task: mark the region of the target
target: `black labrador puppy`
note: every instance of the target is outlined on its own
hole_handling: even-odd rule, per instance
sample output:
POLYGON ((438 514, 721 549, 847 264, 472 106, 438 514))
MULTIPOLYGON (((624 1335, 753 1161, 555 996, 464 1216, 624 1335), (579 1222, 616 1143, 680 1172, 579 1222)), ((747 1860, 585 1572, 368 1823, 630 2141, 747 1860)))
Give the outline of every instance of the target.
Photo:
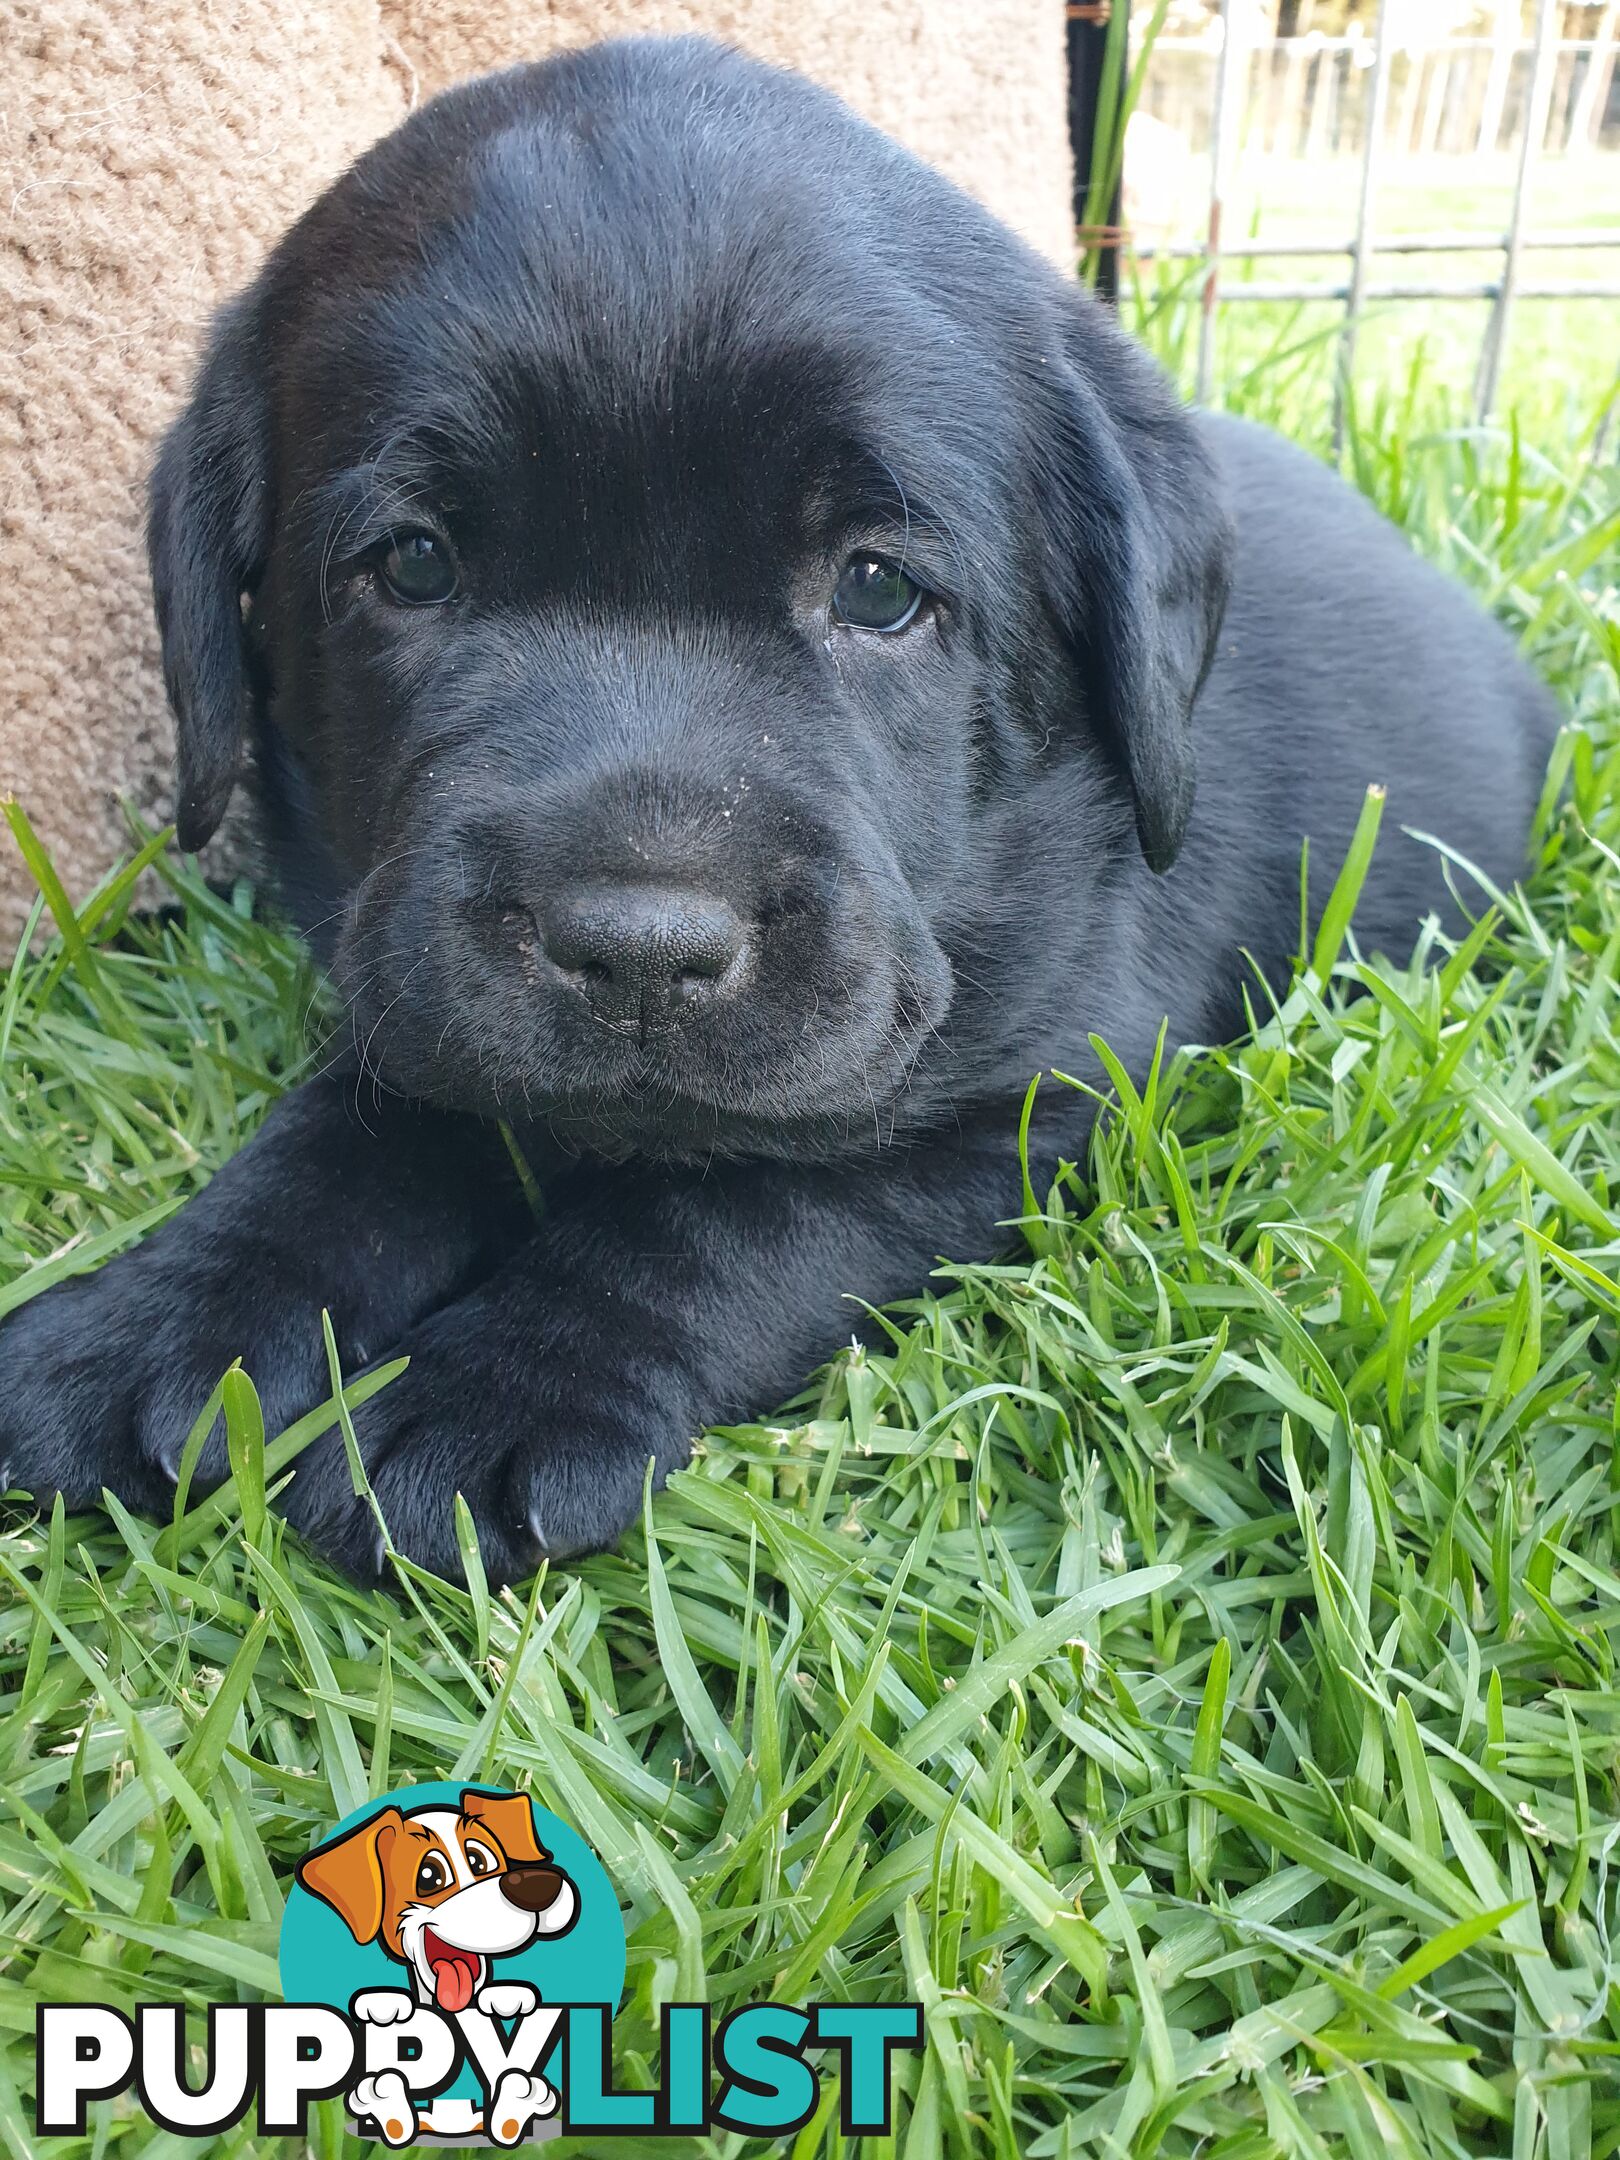
MULTIPOLYGON (((851 1334, 859 1308, 919 1290, 935 1255, 990 1256, 1018 1211, 1017 1106, 1037 1067, 1096 1072, 1088 1030, 1140 1072, 1166 1019, 1173 1042, 1218 1040, 1240 1025, 1244 953, 1282 982, 1297 940, 1301 838, 1331 877, 1370 781, 1388 782, 1392 807, 1357 924, 1363 942, 1403 951, 1448 893, 1437 853, 1394 828, 1432 830, 1498 881, 1517 876, 1555 718, 1505 636, 1316 461, 1249 425, 1191 416, 1105 312, 955 189, 808 83, 701 41, 627 41, 479 80, 430 102, 327 192, 226 311, 156 472, 149 534, 167 677, 179 728, 179 837, 200 846, 249 772, 284 898, 348 1005, 353 1059, 292 1093, 204 1195, 130 1257, 25 1305, 0 1333, 0 1466, 28 1492, 166 1507, 181 1441, 225 1364, 242 1357, 274 1428, 325 1397, 324 1306, 348 1370, 403 1352, 411 1363, 358 1417, 372 1485, 403 1551, 455 1573, 454 1495, 467 1496, 493 1577, 610 1543, 705 1423, 766 1411, 851 1334), (513 1138, 544 1189, 537 1218, 513 1174, 513 1138)), ((334 1441, 304 1454, 285 1501, 291 1519, 353 1571, 379 1564, 375 1527, 334 1441)), ((1035 1123, 1037 1175, 1085 1145, 1084 1097, 1050 1087, 1035 1123)))

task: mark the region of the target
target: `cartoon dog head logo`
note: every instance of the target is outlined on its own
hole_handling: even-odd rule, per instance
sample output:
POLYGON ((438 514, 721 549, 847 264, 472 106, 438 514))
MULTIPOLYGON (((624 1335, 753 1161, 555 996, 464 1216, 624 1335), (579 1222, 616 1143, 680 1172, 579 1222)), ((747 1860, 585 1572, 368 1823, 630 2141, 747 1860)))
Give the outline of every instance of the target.
POLYGON ((490 1982, 492 1961, 572 1929, 580 1911, 577 1888, 540 1841, 530 1800, 523 1794, 495 1795, 467 1789, 455 1808, 435 1803, 405 1812, 392 1805, 311 1853, 295 1868, 297 1882, 337 1913, 358 1944, 376 1944, 408 1970, 416 1999, 451 2017, 465 2010, 490 1982))

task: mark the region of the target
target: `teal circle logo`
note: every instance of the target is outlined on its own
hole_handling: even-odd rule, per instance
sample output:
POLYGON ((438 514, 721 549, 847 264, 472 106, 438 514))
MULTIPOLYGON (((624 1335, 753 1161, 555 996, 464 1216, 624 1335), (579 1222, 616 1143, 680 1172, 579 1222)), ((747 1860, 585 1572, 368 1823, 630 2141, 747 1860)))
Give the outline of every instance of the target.
POLYGON ((622 1997, 626 1967, 625 1929, 616 1893, 598 1858, 574 1828, 523 1793, 462 1783, 431 1782, 396 1790, 345 1817, 298 1865, 286 1905, 278 1952, 284 1998, 351 2014, 377 2036, 382 2069, 348 2096, 350 2114, 389 2144, 405 2144, 420 2134, 455 2137, 486 2134, 505 2144, 510 2121, 525 2113, 527 2135, 539 2135, 558 2109, 554 2081, 562 2016, 571 2005, 605 2005, 610 2020, 622 1997), (482 2036, 502 2046, 530 2020, 545 2029, 544 2052, 494 2092, 473 2057, 482 2036), (460 2032, 453 2065, 431 2058, 414 2035, 460 2032))

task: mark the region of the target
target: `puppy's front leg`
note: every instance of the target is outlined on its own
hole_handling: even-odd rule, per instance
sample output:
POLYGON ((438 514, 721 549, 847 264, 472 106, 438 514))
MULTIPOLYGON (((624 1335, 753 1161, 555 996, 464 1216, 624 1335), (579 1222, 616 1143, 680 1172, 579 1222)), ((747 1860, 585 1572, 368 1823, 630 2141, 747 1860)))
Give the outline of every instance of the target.
MULTIPOLYGON (((187 1432, 224 1369, 239 1356, 259 1389, 271 1433, 325 1398, 330 1388, 319 1316, 329 1308, 346 1372, 382 1357, 423 1316, 458 1295, 521 1240, 531 1220, 498 1130, 422 1109, 332 1075, 294 1090, 271 1112, 259 1134, 199 1195, 133 1252, 23 1304, 0 1328, 0 1479, 44 1499, 60 1489, 70 1504, 93 1502, 105 1486, 139 1507, 164 1508, 187 1432)), ((217 1434, 198 1465, 202 1484, 224 1473, 223 1440, 217 1434)))
MULTIPOLYGON (((357 1426, 373 1487, 399 1549, 446 1575, 459 1572, 453 1505, 459 1491, 473 1511, 486 1570, 497 1580, 523 1573, 546 1554, 562 1557, 610 1545, 638 1509, 649 1459, 659 1478, 685 1461, 691 1436, 708 1424, 766 1412, 860 1326, 856 1297, 877 1304, 921 1290, 936 1256, 988 1257, 1008 1239, 1001 1225, 1020 1211, 1013 1113, 1007 1109, 982 1129, 836 1166, 718 1163, 705 1170, 579 1169, 548 1190, 546 1212, 532 1240, 484 1285, 414 1330, 403 1344, 411 1369, 361 1411, 357 1426)), ((375 1564, 373 1519, 354 1502, 346 1464, 335 1446, 307 1454, 288 1497, 288 1513, 346 1565, 363 1571, 375 1564)))

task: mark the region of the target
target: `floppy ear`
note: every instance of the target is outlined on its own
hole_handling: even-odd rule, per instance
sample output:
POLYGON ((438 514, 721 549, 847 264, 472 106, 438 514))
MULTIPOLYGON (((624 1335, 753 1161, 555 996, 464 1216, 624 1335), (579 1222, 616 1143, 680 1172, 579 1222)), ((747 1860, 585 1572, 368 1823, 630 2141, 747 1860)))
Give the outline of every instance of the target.
POLYGON ((177 824, 181 846, 195 850, 216 831, 234 786, 241 756, 248 695, 241 603, 263 566, 271 519, 267 400, 253 294, 228 304, 218 315, 190 402, 161 445, 151 484, 148 544, 166 687, 177 722, 177 824))
POLYGON ((404 1822, 398 1809, 391 1806, 332 1843, 320 1847, 296 1865, 295 1880, 339 1914, 357 1942, 365 1945, 377 1939, 385 1914, 384 1864, 389 1844, 404 1822))
POLYGON ((1213 654, 1228 590, 1232 536, 1216 468, 1198 425, 1148 358, 1087 295, 1074 292, 1042 378, 1057 409, 1050 438, 1038 452, 1038 484, 1048 536, 1048 597, 1081 671, 1089 711, 1128 773, 1142 852, 1156 873, 1169 869, 1183 842, 1195 792, 1196 766, 1192 708, 1213 654))
POLYGON ((489 1827, 508 1860, 519 1863, 549 1862, 551 1856, 538 1841, 531 1803, 527 1795, 492 1795, 469 1789, 461 1795, 461 1809, 466 1816, 489 1827))

